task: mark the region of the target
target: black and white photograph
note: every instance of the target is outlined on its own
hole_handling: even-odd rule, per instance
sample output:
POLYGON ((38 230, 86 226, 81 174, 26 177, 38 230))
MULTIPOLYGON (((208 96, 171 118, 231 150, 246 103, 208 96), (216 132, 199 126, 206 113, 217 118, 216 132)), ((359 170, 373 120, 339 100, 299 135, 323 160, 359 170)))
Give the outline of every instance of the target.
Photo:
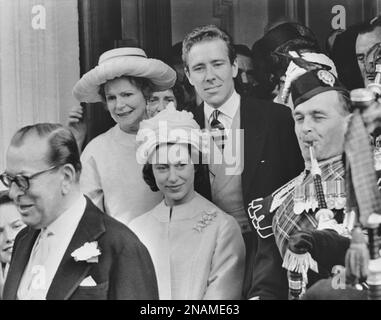
POLYGON ((381 300, 381 0, 0 0, 0 300, 135 300, 138 304, 128 305, 137 317, 149 319, 212 316, 240 318, 246 308, 254 308, 264 300, 381 300))

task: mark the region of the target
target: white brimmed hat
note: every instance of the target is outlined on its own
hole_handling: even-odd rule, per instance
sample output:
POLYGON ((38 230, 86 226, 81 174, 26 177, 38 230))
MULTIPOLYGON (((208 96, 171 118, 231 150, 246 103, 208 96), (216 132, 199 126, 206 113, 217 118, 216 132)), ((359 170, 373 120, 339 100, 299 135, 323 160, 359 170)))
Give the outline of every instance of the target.
POLYGON ((165 109, 153 117, 149 119, 141 121, 139 126, 139 130, 136 137, 137 145, 136 159, 139 164, 145 164, 158 145, 170 143, 181 144, 190 144, 197 153, 196 155, 198 158, 198 152, 202 152, 205 156, 208 152, 209 144, 208 146, 209 137, 204 137, 204 134, 197 123, 193 118, 193 114, 184 110, 182 112, 175 109, 173 102, 170 102, 165 109))
POLYGON ((154 91, 160 91, 167 90, 175 84, 176 78, 176 72, 169 66, 160 60, 148 58, 143 50, 139 48, 124 47, 110 50, 105 52, 101 55, 97 66, 83 75, 81 79, 76 83, 73 89, 73 95, 78 101, 92 103, 99 102, 103 100, 99 92, 100 86, 109 80, 125 75, 129 76, 145 78, 151 81, 154 91))

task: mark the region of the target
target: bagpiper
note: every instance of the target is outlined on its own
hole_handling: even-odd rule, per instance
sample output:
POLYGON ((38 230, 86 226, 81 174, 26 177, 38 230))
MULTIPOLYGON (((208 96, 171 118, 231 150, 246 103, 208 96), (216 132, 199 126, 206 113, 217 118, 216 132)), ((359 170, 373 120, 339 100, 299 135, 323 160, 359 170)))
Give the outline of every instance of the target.
MULTIPOLYGON (((301 174, 272 194, 264 199, 253 199, 247 209, 249 217, 259 236, 258 250, 252 267, 255 274, 248 299, 285 299, 292 298, 292 293, 296 291, 304 292, 308 286, 320 279, 330 277, 334 265, 344 265, 346 251, 350 244, 350 232, 353 226, 353 214, 347 213, 345 209, 347 193, 345 186, 345 167, 343 155, 346 129, 351 116, 349 94, 338 80, 330 59, 322 54, 314 54, 314 59, 318 56, 318 61, 307 61, 304 56, 303 66, 299 63, 301 58, 290 52, 292 60, 286 73, 284 100, 290 95, 292 100, 296 134, 305 163, 305 169, 301 174), (298 241, 303 243, 303 248, 310 248, 295 255, 290 254, 289 239, 296 232, 300 232, 298 241), (297 279, 287 277, 287 271, 293 268, 301 277, 297 279)), ((293 248, 295 252, 299 248, 293 248)))

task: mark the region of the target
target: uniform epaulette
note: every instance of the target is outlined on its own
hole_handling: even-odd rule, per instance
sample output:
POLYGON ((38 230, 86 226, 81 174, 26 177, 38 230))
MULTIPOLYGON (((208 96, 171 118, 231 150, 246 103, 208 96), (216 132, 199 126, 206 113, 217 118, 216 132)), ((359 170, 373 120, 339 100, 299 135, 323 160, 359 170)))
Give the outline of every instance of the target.
POLYGON ((272 200, 272 196, 264 198, 258 198, 251 201, 248 206, 248 214, 252 224, 255 229, 260 237, 265 239, 273 235, 272 224, 272 220, 273 216, 269 210, 272 200))

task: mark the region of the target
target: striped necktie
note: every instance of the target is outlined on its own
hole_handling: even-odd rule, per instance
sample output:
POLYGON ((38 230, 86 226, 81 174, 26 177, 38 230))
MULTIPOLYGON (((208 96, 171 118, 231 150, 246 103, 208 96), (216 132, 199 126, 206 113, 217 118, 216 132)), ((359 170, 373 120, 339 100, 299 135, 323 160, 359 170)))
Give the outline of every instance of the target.
POLYGON ((218 110, 214 110, 212 114, 212 120, 210 125, 212 130, 211 129, 211 133, 216 144, 220 149, 222 151, 223 151, 227 137, 225 133, 225 129, 223 125, 218 119, 218 117, 221 112, 218 110))

